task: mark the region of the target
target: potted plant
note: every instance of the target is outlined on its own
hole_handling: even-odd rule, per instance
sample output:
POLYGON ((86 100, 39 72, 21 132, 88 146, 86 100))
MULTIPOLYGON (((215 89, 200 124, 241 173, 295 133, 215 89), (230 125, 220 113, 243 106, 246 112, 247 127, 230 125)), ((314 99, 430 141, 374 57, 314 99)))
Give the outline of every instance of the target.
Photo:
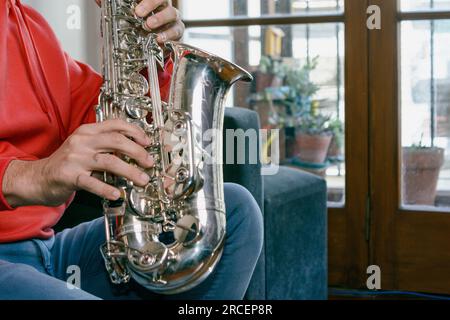
POLYGON ((435 202, 437 185, 440 171, 444 162, 444 149, 442 148, 431 146, 424 146, 421 141, 419 144, 403 148, 402 167, 402 172, 403 186, 402 191, 403 199, 403 203, 407 205, 427 205, 434 206, 435 202))
POLYGON ((296 121, 296 134, 295 139, 297 147, 297 157, 302 163, 308 164, 325 165, 328 152, 333 135, 330 126, 330 117, 317 113, 318 103, 313 101, 313 98, 320 88, 311 79, 311 72, 316 69, 319 60, 317 56, 302 66, 298 65, 285 71, 287 85, 290 89, 289 96, 292 116, 296 121))
POLYGON ((306 163, 324 165, 326 161, 329 148, 333 137, 333 133, 329 126, 331 117, 320 114, 305 114, 299 119, 296 134, 296 140, 298 148, 298 155, 299 160, 306 163))
POLYGON ((312 109, 313 97, 320 88, 315 83, 311 81, 311 72, 317 67, 318 61, 318 57, 316 57, 303 65, 298 64, 282 66, 284 70, 285 84, 287 89, 286 97, 283 102, 287 111, 285 131, 286 135, 286 156, 289 158, 293 158, 297 157, 300 151, 297 137, 298 135, 298 120, 304 117, 302 126, 308 126, 306 121, 311 120, 312 109))
POLYGON ((306 113, 310 113, 314 95, 318 92, 319 86, 312 81, 311 80, 311 72, 316 69, 318 62, 318 57, 316 57, 301 66, 298 64, 292 67, 288 66, 284 66, 285 82, 289 89, 288 101, 290 102, 292 115, 296 118, 306 113))

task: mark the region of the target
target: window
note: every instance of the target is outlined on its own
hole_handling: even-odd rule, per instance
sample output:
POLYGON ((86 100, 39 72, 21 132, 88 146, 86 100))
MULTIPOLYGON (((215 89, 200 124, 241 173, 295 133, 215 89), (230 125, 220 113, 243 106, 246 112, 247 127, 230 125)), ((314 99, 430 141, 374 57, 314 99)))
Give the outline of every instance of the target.
POLYGON ((404 11, 410 11, 433 10, 446 10, 450 9, 450 5, 449 1, 445 0, 401 0, 401 10, 404 11))
POLYGON ((250 18, 268 16, 279 16, 295 14, 310 14, 333 13, 342 13, 344 6, 343 0, 275 0, 226 0, 207 1, 195 0, 180 0, 179 3, 183 13, 183 18, 188 21, 199 20, 211 20, 224 19, 228 19, 233 17, 246 18, 250 18))
MULTIPOLYGON (((419 20, 411 20, 407 18, 400 23, 401 39, 400 49, 401 63, 401 95, 402 159, 402 203, 406 206, 437 207, 446 211, 450 210, 450 74, 450 20, 443 19, 419 20)), ((401 3, 402 10, 411 12, 450 9, 449 1, 428 0, 414 1, 408 0, 401 3)))
POLYGON ((253 109, 259 113, 262 127, 266 129, 280 129, 281 164, 327 177, 329 189, 329 204, 335 206, 344 204, 345 182, 346 169, 345 165, 344 126, 345 122, 344 53, 344 37, 345 27, 343 21, 344 4, 342 0, 264 0, 219 0, 213 1, 183 0, 179 2, 187 27, 183 41, 228 59, 251 71, 255 79, 252 85, 240 84, 234 88, 226 103, 228 107, 237 106, 253 109))

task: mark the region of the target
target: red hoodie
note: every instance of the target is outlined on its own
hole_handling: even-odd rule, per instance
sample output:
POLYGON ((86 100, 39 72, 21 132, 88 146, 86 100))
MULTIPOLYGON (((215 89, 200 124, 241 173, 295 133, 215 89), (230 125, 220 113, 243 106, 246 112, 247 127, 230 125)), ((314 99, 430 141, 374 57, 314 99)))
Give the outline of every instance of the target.
MULTIPOLYGON (((7 202, 1 190, 3 176, 8 165, 13 159, 35 160, 47 157, 57 150, 64 140, 76 130, 81 124, 95 122, 94 106, 97 101, 102 78, 89 67, 70 58, 62 49, 50 27, 41 15, 31 8, 23 5, 17 0, 0 0, 0 179, 0 242, 11 242, 34 238, 49 238, 54 234, 52 227, 57 223, 73 198, 67 200, 65 204, 59 207, 30 206, 13 209, 7 202)), ((166 74, 160 76, 163 97, 167 94, 170 76, 166 74)))

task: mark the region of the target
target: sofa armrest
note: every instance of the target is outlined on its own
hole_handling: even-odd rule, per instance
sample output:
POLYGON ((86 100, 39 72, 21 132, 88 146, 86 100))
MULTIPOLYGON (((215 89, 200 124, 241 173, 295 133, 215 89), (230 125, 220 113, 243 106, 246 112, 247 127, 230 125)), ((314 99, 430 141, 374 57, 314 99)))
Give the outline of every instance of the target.
POLYGON ((223 167, 224 181, 236 183, 248 189, 259 205, 263 210, 263 182, 261 174, 260 149, 259 133, 260 125, 259 117, 257 113, 250 110, 237 107, 226 108, 224 122, 224 163, 223 167), (238 129, 242 129, 241 133, 243 132, 247 134, 245 143, 241 145, 235 135, 229 134, 238 129), (238 159, 238 153, 244 152, 244 163, 239 164, 238 159), (228 134, 229 137, 234 137, 234 139, 227 139, 227 134, 227 130, 234 130, 228 134), (248 137, 256 138, 256 141, 250 141, 248 137), (233 151, 233 157, 230 157, 229 152, 233 151), (251 155, 250 152, 256 151, 256 154, 251 155), (256 148, 253 147, 256 142, 256 148), (243 146, 244 150, 241 149, 243 146))
POLYGON ((266 284, 267 300, 327 300, 327 185, 324 179, 297 169, 281 166, 278 174, 264 177, 265 185, 264 191, 265 223, 266 284))

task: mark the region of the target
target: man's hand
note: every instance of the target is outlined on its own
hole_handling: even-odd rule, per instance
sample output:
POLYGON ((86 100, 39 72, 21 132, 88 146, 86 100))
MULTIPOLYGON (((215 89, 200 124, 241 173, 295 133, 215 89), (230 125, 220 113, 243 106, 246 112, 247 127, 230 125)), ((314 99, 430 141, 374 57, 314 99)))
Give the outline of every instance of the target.
POLYGON ((70 136, 57 151, 48 158, 36 161, 12 161, 6 170, 3 181, 3 193, 9 204, 13 207, 33 205, 58 206, 62 204, 77 190, 82 189, 110 200, 117 200, 120 196, 119 190, 93 177, 92 172, 105 171, 129 179, 139 186, 145 186, 149 181, 149 177, 144 172, 120 159, 111 153, 118 153, 123 154, 135 160, 138 165, 143 168, 150 168, 153 164, 153 160, 144 147, 149 145, 150 141, 144 131, 138 127, 121 120, 111 120, 99 123, 83 125, 70 136))
MULTIPOLYGON (((162 43, 171 40, 180 40, 183 35, 185 28, 184 23, 182 22, 180 14, 178 10, 172 6, 171 0, 142 0, 137 6, 135 11, 136 15, 142 18, 146 18, 146 22, 145 27, 150 31, 158 34, 158 42, 162 43)), ((97 4, 100 4, 101 0, 96 0, 97 4)))

